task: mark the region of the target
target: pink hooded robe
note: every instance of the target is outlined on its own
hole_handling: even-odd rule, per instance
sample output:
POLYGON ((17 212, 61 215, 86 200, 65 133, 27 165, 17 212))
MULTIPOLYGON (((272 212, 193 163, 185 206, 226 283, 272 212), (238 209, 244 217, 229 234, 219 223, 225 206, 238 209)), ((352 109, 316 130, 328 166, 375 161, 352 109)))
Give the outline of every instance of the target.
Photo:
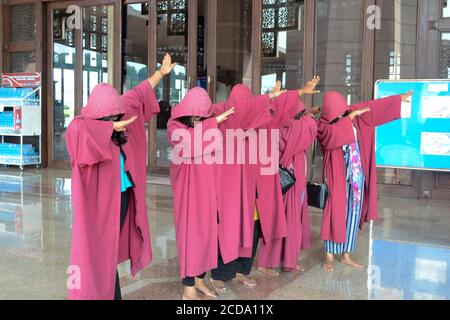
POLYGON ((72 167, 72 196, 73 218, 71 255, 72 276, 79 280, 79 287, 76 285, 68 291, 69 299, 113 299, 117 264, 131 259, 131 272, 133 276, 152 262, 152 254, 146 204, 146 134, 145 125, 159 110, 159 106, 149 81, 145 81, 120 97, 110 85, 100 84, 95 87, 86 105, 79 116, 72 121, 66 132, 66 140, 72 167), (126 156, 125 167, 135 185, 131 194, 127 216, 121 233, 120 225, 121 184, 120 173, 120 148, 112 142, 113 125, 111 121, 98 121, 97 119, 120 114, 124 114, 123 120, 138 116, 137 120, 127 127, 128 142, 122 148, 126 156))
MULTIPOLYGON (((173 109, 171 118, 168 123, 168 139, 174 148, 170 168, 170 178, 173 192, 174 214, 176 237, 180 274, 181 278, 198 276, 217 267, 218 251, 217 239, 218 235, 217 217, 218 207, 218 197, 216 191, 216 186, 220 178, 217 165, 205 163, 203 156, 216 152, 214 148, 207 148, 212 142, 205 142, 202 138, 206 131, 210 129, 218 129, 218 124, 216 118, 209 118, 212 114, 212 103, 206 91, 201 88, 194 88, 188 92, 180 104, 173 109), (187 127, 176 119, 187 116, 196 116, 209 119, 202 121, 201 130, 187 127), (202 163, 194 163, 196 159, 202 163)), ((222 141, 216 141, 219 148, 222 141)))
MULTIPOLYGON (((266 243, 261 244, 257 263, 259 267, 274 268, 281 266, 286 269, 295 270, 297 266, 299 256, 302 248, 306 249, 311 247, 311 231, 310 218, 306 190, 306 151, 315 140, 317 133, 317 122, 309 116, 303 116, 297 120, 293 119, 281 128, 280 135, 280 164, 285 168, 293 168, 296 182, 293 186, 284 196, 284 203, 287 225, 287 236, 282 239, 278 239, 266 240, 266 243)), ((298 113, 305 110, 304 103, 300 100, 298 109, 298 113)))
MULTIPOLYGON (((278 165, 275 174, 263 175, 261 171, 263 167, 269 167, 259 162, 254 169, 254 174, 256 178, 258 196, 256 203, 260 218, 263 239, 266 243, 272 239, 279 239, 287 236, 287 225, 279 174, 278 165)), ((291 90, 282 94, 274 100, 272 114, 272 119, 269 125, 263 128, 267 131, 266 139, 267 149, 259 152, 266 153, 268 157, 272 148, 271 139, 273 133, 278 133, 279 138, 279 130, 295 116, 297 112, 299 98, 297 90, 291 90)), ((240 248, 240 256, 245 257, 251 256, 252 250, 252 246, 240 248)), ((254 214, 252 214, 248 217, 252 232, 251 235, 253 239, 254 214)), ((254 202, 248 204, 253 213, 255 202, 254 202)), ((264 139, 260 134, 259 139, 264 139)), ((278 139, 275 143, 279 143, 278 139)), ((279 161, 278 157, 275 161, 279 161)))
MULTIPOLYGON (((246 138, 241 146, 246 155, 245 163, 238 163, 238 150, 239 144, 237 135, 235 134, 231 144, 226 138, 224 142, 224 150, 234 152, 231 156, 233 163, 226 163, 226 157, 231 155, 224 153, 223 164, 218 167, 221 172, 221 180, 217 190, 220 194, 219 223, 219 242, 221 254, 224 263, 228 263, 240 257, 239 247, 252 247, 253 237, 253 225, 247 217, 253 217, 256 194, 256 173, 257 164, 250 164, 249 157, 250 143, 257 143, 257 139, 246 138)), ((254 96, 249 88, 240 84, 233 88, 227 101, 213 105, 213 114, 218 115, 235 106, 235 113, 219 126, 224 138, 228 129, 239 130, 248 134, 250 129, 254 129, 266 126, 271 122, 272 118, 271 112, 272 102, 268 95, 254 96)))
POLYGON ((321 144, 324 156, 323 161, 323 177, 327 179, 330 194, 324 211, 321 232, 321 239, 333 241, 337 243, 344 243, 346 238, 346 186, 344 158, 342 146, 355 142, 355 137, 352 126, 352 122, 349 117, 345 117, 335 124, 330 123, 349 109, 352 111, 368 107, 372 110, 353 120, 353 124, 357 131, 357 137, 360 149, 362 165, 365 177, 364 199, 360 224, 361 229, 365 222, 378 219, 377 200, 377 178, 375 158, 375 128, 379 126, 401 118, 401 96, 399 95, 348 106, 343 96, 337 92, 329 92, 324 96, 322 113, 318 128, 318 140, 321 144))

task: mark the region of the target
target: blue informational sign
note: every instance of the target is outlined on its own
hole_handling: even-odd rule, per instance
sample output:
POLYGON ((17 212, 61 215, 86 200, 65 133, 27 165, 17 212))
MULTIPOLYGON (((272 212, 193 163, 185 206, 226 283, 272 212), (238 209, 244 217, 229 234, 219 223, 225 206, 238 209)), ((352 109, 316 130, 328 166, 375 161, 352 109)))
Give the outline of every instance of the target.
POLYGON ((403 118, 377 128, 376 133, 376 159, 378 167, 414 169, 421 170, 450 171, 450 80, 381 80, 376 83, 375 90, 375 98, 381 98, 398 94, 403 94, 411 90, 415 91, 410 104, 402 103, 403 118))

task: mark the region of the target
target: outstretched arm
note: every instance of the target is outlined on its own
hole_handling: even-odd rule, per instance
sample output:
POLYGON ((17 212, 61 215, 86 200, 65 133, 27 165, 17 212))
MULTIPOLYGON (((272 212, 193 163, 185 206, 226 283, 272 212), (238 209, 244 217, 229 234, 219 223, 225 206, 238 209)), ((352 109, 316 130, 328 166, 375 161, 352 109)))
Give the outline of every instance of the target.
POLYGON ((352 110, 352 114, 356 113, 356 117, 361 116, 361 119, 372 124, 372 125, 376 127, 401 118, 401 102, 409 102, 409 98, 410 98, 414 92, 410 91, 405 94, 392 96, 380 99, 373 100, 353 105, 349 108, 352 110), (358 111, 365 111, 362 113, 358 115, 358 111))

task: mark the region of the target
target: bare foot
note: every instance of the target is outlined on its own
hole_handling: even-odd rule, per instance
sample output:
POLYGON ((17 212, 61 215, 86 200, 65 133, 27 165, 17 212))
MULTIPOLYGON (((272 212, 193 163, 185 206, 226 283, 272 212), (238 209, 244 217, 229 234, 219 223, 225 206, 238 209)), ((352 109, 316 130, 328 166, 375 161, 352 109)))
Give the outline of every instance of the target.
POLYGON ((303 273, 307 270, 306 269, 305 267, 301 265, 297 265, 296 267, 296 271, 299 272, 303 273))
POLYGON ((185 286, 184 289, 184 291, 182 299, 185 300, 202 300, 198 293, 197 289, 194 287, 189 287, 185 286))
POLYGON ((322 267, 325 271, 329 273, 330 272, 334 271, 334 258, 333 254, 326 253, 326 259, 322 267))
POLYGON ((302 265, 298 265, 294 268, 283 268, 284 273, 285 272, 289 272, 291 273, 298 272, 302 273, 306 272, 306 271, 305 267, 301 266, 302 265))
POLYGON ((356 262, 351 258, 350 254, 344 254, 340 260, 341 263, 352 267, 356 269, 361 270, 365 268, 364 266, 356 262))
POLYGON ((216 292, 212 290, 208 287, 203 279, 196 278, 195 281, 195 288, 204 294, 205 296, 213 298, 217 298, 218 296, 216 292))
POLYGON ((256 269, 262 273, 269 276, 276 277, 280 275, 280 273, 279 272, 272 268, 269 268, 259 267, 256 269))
POLYGON ((233 281, 241 282, 240 283, 248 287, 254 287, 258 284, 257 283, 254 279, 250 278, 243 274, 239 273, 237 273, 235 279, 234 277, 233 281))
POLYGON ((217 292, 221 292, 226 291, 225 282, 220 280, 215 280, 211 278, 210 281, 212 286, 217 292))

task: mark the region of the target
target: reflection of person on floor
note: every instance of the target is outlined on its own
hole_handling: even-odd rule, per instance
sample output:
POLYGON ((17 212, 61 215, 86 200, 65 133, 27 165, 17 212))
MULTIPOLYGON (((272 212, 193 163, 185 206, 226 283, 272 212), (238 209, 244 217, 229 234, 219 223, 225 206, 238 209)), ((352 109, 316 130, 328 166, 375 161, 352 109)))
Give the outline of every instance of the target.
MULTIPOLYGON (((217 117, 212 117, 212 103, 207 92, 203 89, 198 87, 189 91, 181 102, 172 111, 172 116, 167 125, 167 131, 168 139, 174 148, 170 168, 170 177, 173 194, 175 228, 180 274, 184 288, 183 300, 199 300, 198 290, 208 297, 217 297, 217 294, 206 285, 204 278, 209 270, 216 268, 218 251, 217 244, 217 213, 218 207, 216 187, 220 182, 216 164, 205 163, 202 156, 211 156, 217 149, 208 147, 210 143, 203 142, 203 135, 210 129, 215 129, 234 112, 233 107, 217 117)), ((220 141, 216 141, 216 147, 220 147, 220 141)))
POLYGON ((257 264, 260 271, 266 274, 274 276, 280 275, 276 269, 280 267, 287 272, 305 272, 305 267, 298 265, 298 260, 302 249, 307 249, 311 247, 311 230, 307 196, 306 192, 307 174, 306 151, 312 144, 316 138, 317 132, 317 124, 313 117, 320 111, 317 107, 306 112, 304 103, 300 100, 298 106, 297 115, 281 128, 280 133, 280 165, 293 171, 296 178, 296 182, 287 192, 283 197, 287 224, 287 234, 285 238, 269 240, 261 244, 257 264))
POLYGON ((375 160, 375 127, 382 125, 401 118, 401 103, 407 101, 412 96, 412 92, 403 95, 399 95, 348 106, 344 97, 339 92, 328 92, 323 99, 323 108, 318 127, 318 139, 323 149, 323 177, 328 185, 330 194, 324 211, 321 232, 321 239, 325 241, 326 260, 323 267, 328 272, 334 271, 334 254, 342 255, 341 262, 357 269, 363 269, 364 267, 352 259, 351 254, 355 251, 358 231, 367 222, 378 219, 377 204, 377 176, 375 160))
POLYGON ((175 65, 171 63, 171 57, 166 55, 161 69, 148 79, 120 97, 109 84, 100 84, 95 87, 86 105, 79 116, 72 121, 66 133, 67 148, 70 155, 72 167, 72 190, 73 222, 70 266, 80 272, 71 274, 80 282, 69 287, 69 299, 121 299, 119 280, 117 270, 117 264, 131 259, 131 270, 132 276, 152 262, 152 255, 146 205, 146 135, 145 124, 160 110, 153 90, 165 74, 169 74, 175 65))

